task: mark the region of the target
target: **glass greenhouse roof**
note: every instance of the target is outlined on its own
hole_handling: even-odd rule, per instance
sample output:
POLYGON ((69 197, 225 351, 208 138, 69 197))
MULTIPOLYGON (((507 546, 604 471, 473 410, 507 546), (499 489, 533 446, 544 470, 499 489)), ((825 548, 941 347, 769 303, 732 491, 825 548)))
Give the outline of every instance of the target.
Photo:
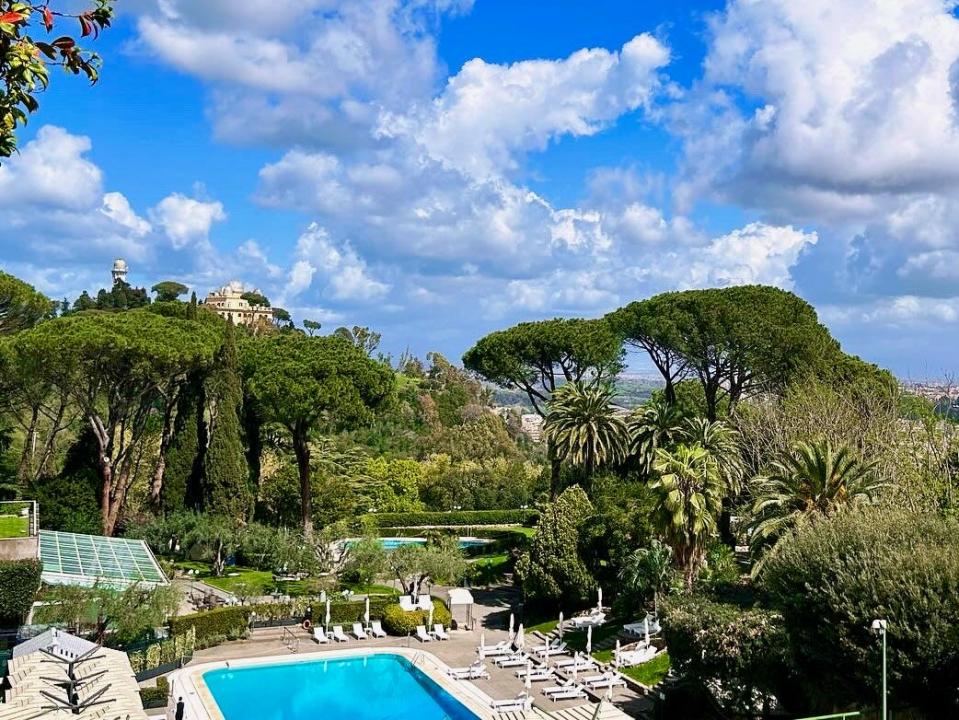
POLYGON ((39 534, 39 554, 43 567, 42 578, 45 583, 90 586, 98 582, 102 585, 123 588, 132 584, 165 585, 167 580, 152 553, 144 541, 42 530, 39 534))

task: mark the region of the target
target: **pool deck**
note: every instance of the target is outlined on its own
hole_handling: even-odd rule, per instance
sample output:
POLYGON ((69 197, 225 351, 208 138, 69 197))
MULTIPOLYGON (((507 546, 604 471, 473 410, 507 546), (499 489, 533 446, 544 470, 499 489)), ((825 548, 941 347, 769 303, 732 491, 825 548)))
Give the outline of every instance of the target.
MULTIPOLYGON (((324 657, 359 655, 371 650, 382 652, 388 649, 412 657, 421 652, 426 657, 434 656, 440 662, 429 674, 481 718, 501 717, 490 712, 487 699, 502 700, 515 698, 524 691, 523 682, 515 676, 515 668, 502 669, 487 659, 486 664, 491 676, 489 680, 453 681, 445 676, 445 667, 464 667, 477 660, 478 631, 452 631, 450 640, 421 643, 414 638, 393 637, 320 646, 304 629, 293 627, 296 643, 292 644, 279 627, 254 630, 248 639, 230 642, 195 653, 193 660, 181 673, 195 675, 226 663, 246 665, 246 660, 270 657, 277 661, 315 660, 324 657), (465 699, 473 697, 472 704, 465 699)), ((534 710, 525 714, 526 718, 550 716, 554 720, 590 720, 583 715, 594 705, 584 707, 584 700, 551 701, 541 693, 543 687, 552 683, 533 683, 534 710)), ((651 717, 651 702, 629 688, 616 688, 612 707, 607 702, 602 713, 604 720, 610 720, 624 712, 632 717, 651 717)), ((507 638, 507 631, 488 628, 483 629, 486 644, 492 644, 507 638)), ((195 717, 222 720, 219 714, 204 713, 195 717)))

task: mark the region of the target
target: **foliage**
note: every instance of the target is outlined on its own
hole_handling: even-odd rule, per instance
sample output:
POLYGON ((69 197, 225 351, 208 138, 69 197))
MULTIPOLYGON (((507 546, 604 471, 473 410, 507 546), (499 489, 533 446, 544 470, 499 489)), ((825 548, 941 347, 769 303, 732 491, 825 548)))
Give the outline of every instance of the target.
POLYGON ((381 457, 368 460, 364 473, 369 479, 364 486, 364 493, 368 499, 370 508, 375 512, 401 513, 418 512, 424 507, 417 496, 423 473, 421 465, 413 459, 397 459, 391 460, 381 457))
POLYGON ((180 591, 172 586, 160 586, 146 590, 134 584, 120 591, 100 584, 89 588, 65 585, 49 587, 44 594, 45 603, 34 611, 35 622, 65 627, 76 632, 91 632, 97 642, 109 641, 112 645, 123 644, 142 638, 153 628, 163 625, 169 616, 176 611, 180 598, 180 591))
POLYGON ((0 561, 0 626, 18 625, 26 616, 34 600, 41 581, 42 565, 37 559, 0 561))
POLYGON ((662 652, 653 659, 647 662, 637 665, 628 667, 620 668, 619 672, 648 687, 652 687, 658 684, 664 680, 671 668, 671 659, 668 652, 662 652))
POLYGON ((207 389, 210 404, 209 443, 205 456, 204 471, 205 509, 214 514, 222 514, 238 520, 247 520, 252 512, 253 498, 249 482, 249 471, 244 454, 239 416, 242 394, 238 373, 234 329, 232 324, 228 324, 220 350, 216 356, 207 389))
MULTIPOLYGON (((7 335, 32 327, 49 315, 53 309, 53 303, 42 294, 36 291, 34 287, 7 273, 0 271, 0 336, 7 335)), ((0 129, 0 148, 4 133, 0 129)), ((2 112, 2 104, 0 104, 0 112, 2 112)))
POLYGON ((245 300, 249 305, 269 308, 271 304, 267 297, 257 291, 248 291, 241 294, 241 299, 245 300))
POLYGON ((588 479, 597 467, 616 464, 625 459, 628 436, 626 422, 615 413, 611 405, 613 389, 607 385, 584 386, 577 382, 571 382, 555 391, 548 405, 548 410, 543 427, 544 438, 551 444, 558 459, 583 468, 588 479))
POLYGON ((726 711, 753 717, 762 709, 763 703, 782 695, 791 677, 789 640, 782 615, 776 611, 741 607, 735 604, 718 602, 699 595, 672 597, 663 603, 661 618, 663 633, 674 669, 680 676, 700 683, 714 691, 715 698, 726 711))
POLYGON ((658 612, 659 595, 669 590, 673 579, 672 551, 670 547, 653 538, 649 547, 639 548, 629 555, 618 576, 621 583, 620 591, 626 595, 636 594, 643 600, 651 596, 654 604, 654 612, 658 612))
POLYGON ((37 502, 42 509, 39 515, 41 527, 45 529, 86 534, 98 534, 101 530, 101 520, 98 502, 98 476, 94 470, 87 468, 72 472, 66 469, 58 475, 42 476, 27 486, 28 496, 37 502))
POLYGON ((384 570, 387 566, 386 552, 381 541, 375 536, 367 536, 354 541, 348 549, 348 558, 340 575, 346 580, 365 585, 371 584, 384 570))
MULTIPOLYGON (((419 625, 426 626, 429 616, 429 610, 404 611, 397 603, 386 607, 383 617, 383 627, 389 634, 402 636, 414 634, 419 625)), ((451 613, 443 603, 433 599, 433 622, 442 624, 448 628, 452 619, 451 613)))
POLYGON ((579 486, 571 486, 543 510, 538 522, 528 551, 521 556, 516 565, 516 574, 527 597, 536 602, 555 603, 561 600, 574 604, 585 601, 594 587, 594 581, 578 552, 579 542, 579 530, 582 524, 593 512, 593 508, 584 491, 579 486))
POLYGON ((631 343, 647 351, 666 381, 666 400, 675 401, 674 383, 688 376, 699 380, 705 397, 707 418, 714 421, 724 400, 732 411, 740 400, 758 392, 781 393, 788 383, 800 375, 827 369, 840 354, 838 345, 819 322, 814 308, 792 293, 768 286, 749 285, 723 288, 664 293, 612 313, 609 321, 631 343))
POLYGON ((12 349, 18 363, 37 370, 38 380, 59 388, 77 405, 95 434, 101 487, 100 500, 103 534, 113 535, 137 472, 151 446, 155 410, 160 407, 167 411, 172 407, 177 392, 191 371, 210 362, 219 341, 218 333, 205 324, 165 317, 147 311, 140 310, 121 313, 79 313, 51 320, 13 336, 12 349))
POLYGON ((794 663, 812 710, 877 696, 880 643, 868 628, 876 617, 888 620, 889 673, 890 693, 897 703, 925 707, 936 717, 955 716, 955 678, 959 676, 959 527, 955 520, 900 509, 865 507, 835 514, 804 529, 775 550, 764 571, 763 584, 771 599, 781 609, 795 653, 794 663))
POLYGON ((301 495, 301 518, 304 534, 311 537, 313 526, 309 437, 321 426, 333 428, 360 422, 369 417, 371 410, 388 398, 393 382, 393 373, 387 366, 369 359, 363 352, 341 338, 324 336, 311 338, 300 334, 282 333, 255 340, 248 344, 244 364, 249 393, 260 408, 265 419, 282 425, 290 435, 297 461, 301 495))
POLYGON ((193 632, 197 649, 207 647, 220 639, 242 637, 246 632, 251 611, 251 607, 235 606, 227 606, 196 613, 183 615, 169 618, 169 624, 173 638, 193 632))
POLYGON ((531 509, 521 509, 517 510, 481 510, 469 511, 465 510, 445 512, 376 513, 368 516, 379 528, 427 526, 472 526, 517 524, 526 525, 533 524, 539 517, 539 511, 531 509))
POLYGON ((456 585, 467 570, 467 564, 455 538, 449 537, 439 537, 424 544, 418 543, 406 544, 384 555, 386 565, 402 586, 404 593, 418 596, 424 582, 441 583, 456 585))
POLYGON ((150 288, 156 295, 156 302, 170 302, 177 301, 179 297, 187 292, 189 288, 181 283, 170 280, 158 282, 150 288))
POLYGON ((480 460, 463 459, 455 462, 448 454, 431 455, 423 464, 423 477, 419 489, 419 497, 428 508, 470 508, 465 512, 501 508, 519 508, 533 504, 538 495, 547 489, 548 479, 544 477, 541 465, 518 458, 499 457, 480 460))
POLYGON ((656 474, 649 486, 656 493, 655 522, 675 552, 677 563, 683 571, 687 586, 690 587, 701 564, 706 543, 716 533, 718 516, 722 509, 722 502, 726 489, 724 485, 719 464, 710 452, 697 443, 687 444, 681 443, 671 451, 658 449, 653 466, 656 474))
POLYGON ((872 502, 884 484, 876 477, 873 464, 864 462, 847 446, 834 447, 829 440, 798 443, 788 455, 773 462, 769 474, 754 480, 752 488, 753 498, 749 528, 751 550, 759 561, 755 567, 758 572, 762 566, 761 557, 784 536, 819 518, 828 516, 849 505, 872 502))
POLYGON ((381 338, 381 334, 374 331, 367 327, 357 326, 351 328, 343 327, 339 327, 332 333, 336 336, 346 340, 369 356, 374 352, 379 345, 381 338))
POLYGON ((164 471, 163 482, 159 492, 159 509, 166 513, 176 512, 188 507, 200 509, 202 498, 203 451, 207 446, 207 427, 200 409, 205 398, 200 373, 191 373, 180 392, 176 407, 171 437, 164 454, 164 471))
POLYGON ((156 679, 156 685, 152 687, 144 687, 139 690, 140 697, 144 708, 166 707, 169 697, 169 682, 165 676, 161 676, 156 679))
POLYGON ((90 8, 77 14, 67 13, 47 5, 32 5, 26 2, 4 0, 0 5, 0 73, 2 77, 2 90, 0 94, 0 157, 10 157, 17 149, 16 128, 27 123, 27 114, 35 112, 39 106, 36 95, 46 89, 49 81, 49 66, 60 66, 73 75, 83 74, 93 83, 97 82, 100 62, 97 55, 82 50, 70 35, 61 35, 49 41, 34 40, 33 33, 40 32, 41 23, 49 35, 67 17, 78 21, 82 37, 97 36, 100 30, 109 27, 113 15, 112 0, 94 0, 90 8))

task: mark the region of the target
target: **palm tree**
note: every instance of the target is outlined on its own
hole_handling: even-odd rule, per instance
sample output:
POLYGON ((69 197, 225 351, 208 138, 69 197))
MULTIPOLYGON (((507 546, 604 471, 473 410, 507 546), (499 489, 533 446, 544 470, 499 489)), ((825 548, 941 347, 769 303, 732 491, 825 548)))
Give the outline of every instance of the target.
POLYGON ((865 462, 846 445, 835 448, 829 440, 797 443, 782 459, 773 462, 769 474, 755 478, 753 488, 752 519, 748 527, 752 551, 757 560, 753 572, 758 574, 768 553, 786 534, 819 517, 829 516, 844 507, 874 500, 878 492, 885 484, 875 475, 875 463, 865 462))
POLYGON ((673 572, 672 563, 672 548, 653 538, 649 547, 636 549, 626 558, 619 574, 619 579, 624 590, 642 595, 644 599, 650 591, 653 596, 654 614, 658 615, 658 594, 668 589, 673 572))
POLYGON ((657 397, 632 413, 627 422, 630 437, 629 456, 637 458, 640 470, 645 476, 649 475, 658 448, 670 446, 683 435, 683 416, 676 406, 657 397))
POLYGON ((625 456, 628 435, 625 420, 614 412, 611 403, 613 392, 610 387, 603 385, 585 386, 575 382, 567 384, 556 390, 549 404, 543 427, 544 438, 555 450, 557 458, 583 468, 588 478, 598 466, 620 462, 625 456))
POLYGON ((656 495, 654 518, 664 536, 675 551, 677 563, 682 570, 687 587, 691 587, 697 571, 701 565, 707 541, 716 533, 717 522, 726 488, 719 465, 715 457, 699 443, 680 443, 671 450, 658 449, 653 464, 655 475, 649 485, 656 495))
POLYGON ((698 443, 712 455, 718 463, 721 474, 731 495, 737 493, 742 489, 743 478, 745 470, 740 443, 740 434, 724 421, 710 421, 705 418, 696 417, 687 419, 682 428, 682 437, 686 443, 698 443))

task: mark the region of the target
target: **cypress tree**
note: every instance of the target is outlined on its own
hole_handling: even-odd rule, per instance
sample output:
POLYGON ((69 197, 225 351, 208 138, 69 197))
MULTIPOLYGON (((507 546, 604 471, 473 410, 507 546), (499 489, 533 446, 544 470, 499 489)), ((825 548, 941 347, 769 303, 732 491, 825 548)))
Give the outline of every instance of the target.
POLYGON ((204 423, 199 411, 202 395, 202 383, 199 375, 194 375, 183 390, 177 404, 173 433, 166 455, 166 462, 163 485, 160 492, 160 507, 166 514, 188 507, 201 510, 202 494, 199 488, 202 474, 202 449, 205 444, 200 442, 204 434, 204 423))
POLYGON ((237 365, 237 355, 234 326, 231 321, 227 327, 223 344, 217 358, 207 386, 210 422, 210 438, 205 460, 205 507, 207 511, 241 520, 249 519, 253 500, 242 440, 239 413, 242 400, 242 390, 237 365))

